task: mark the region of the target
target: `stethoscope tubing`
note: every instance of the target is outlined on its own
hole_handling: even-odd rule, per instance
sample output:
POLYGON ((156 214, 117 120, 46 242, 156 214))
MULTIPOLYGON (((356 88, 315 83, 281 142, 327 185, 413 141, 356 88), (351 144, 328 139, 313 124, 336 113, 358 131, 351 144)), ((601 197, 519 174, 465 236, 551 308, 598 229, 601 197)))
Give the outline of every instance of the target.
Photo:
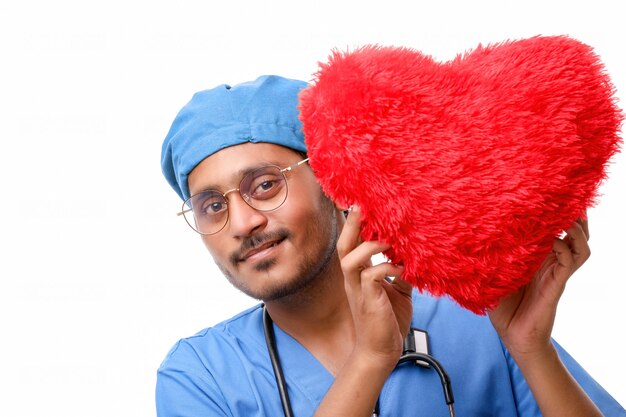
MULTIPOLYGON (((278 389, 284 414, 285 417, 294 417, 284 375, 278 354, 273 326, 273 322, 264 304, 263 306, 263 320, 264 334, 278 389)), ((422 361, 427 363, 438 373, 443 387, 445 400, 449 409, 450 417, 454 417, 455 415, 453 404, 454 398, 452 391, 450 379, 440 362, 430 355, 423 353, 419 353, 412 349, 405 349, 398 362, 398 365, 408 362, 422 361)), ((379 401, 377 401, 373 416, 379 416, 379 401)))
POLYGON ((289 398, 284 376, 277 351, 276 342, 273 326, 273 322, 265 306, 263 306, 263 324, 266 343, 268 350, 278 388, 282 406, 285 417, 294 417, 289 398))

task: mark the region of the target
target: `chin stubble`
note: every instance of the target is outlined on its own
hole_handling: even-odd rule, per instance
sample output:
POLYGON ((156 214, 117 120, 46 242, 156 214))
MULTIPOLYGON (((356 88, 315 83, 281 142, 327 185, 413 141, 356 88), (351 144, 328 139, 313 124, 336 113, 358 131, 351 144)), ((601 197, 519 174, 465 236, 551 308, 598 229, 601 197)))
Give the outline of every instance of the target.
MULTIPOLYGON (((328 201, 329 207, 332 213, 331 218, 326 217, 326 213, 321 213, 311 223, 312 227, 307 231, 306 240, 311 240, 319 238, 316 233, 320 224, 328 223, 329 228, 325 247, 315 253, 307 253, 295 273, 297 276, 290 281, 273 287, 269 281, 262 293, 253 291, 241 277, 235 274, 214 259, 215 263, 231 284, 245 294, 252 298, 265 301, 272 301, 302 293, 324 275, 330 264, 336 251, 336 245, 338 238, 337 214, 333 207, 332 202, 328 201)), ((278 231, 249 238, 246 242, 242 243, 241 248, 230 256, 229 260, 234 269, 240 261, 241 254, 250 249, 260 245, 269 240, 282 239, 284 244, 289 239, 290 235, 289 231, 282 229, 278 231)), ((269 274, 271 269, 277 262, 276 258, 271 258, 255 265, 254 269, 258 272, 265 272, 269 274)))

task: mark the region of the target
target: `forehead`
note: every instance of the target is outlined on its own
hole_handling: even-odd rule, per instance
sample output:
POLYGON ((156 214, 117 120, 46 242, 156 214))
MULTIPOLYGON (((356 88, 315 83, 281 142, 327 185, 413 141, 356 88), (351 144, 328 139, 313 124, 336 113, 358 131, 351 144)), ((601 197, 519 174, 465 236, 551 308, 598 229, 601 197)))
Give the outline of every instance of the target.
POLYGON ((264 165, 272 164, 283 168, 300 160, 301 156, 294 150, 278 145, 266 143, 246 143, 225 148, 206 158, 197 165, 188 176, 188 184, 191 195, 206 189, 221 189, 237 187, 245 171, 264 165))

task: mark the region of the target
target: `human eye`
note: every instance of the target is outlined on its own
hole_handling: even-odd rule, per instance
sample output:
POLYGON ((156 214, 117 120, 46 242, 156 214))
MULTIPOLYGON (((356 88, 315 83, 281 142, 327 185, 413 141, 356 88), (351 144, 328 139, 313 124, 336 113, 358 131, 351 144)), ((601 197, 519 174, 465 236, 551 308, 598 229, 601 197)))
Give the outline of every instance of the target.
POLYGON ((227 205, 223 195, 219 193, 214 191, 199 194, 194 203, 194 212, 201 216, 205 217, 209 217, 216 216, 222 213, 227 209, 227 205))
POLYGON ((271 198, 277 194, 283 188, 284 178, 280 173, 266 172, 262 172, 254 177, 250 185, 250 197, 261 200, 271 198))

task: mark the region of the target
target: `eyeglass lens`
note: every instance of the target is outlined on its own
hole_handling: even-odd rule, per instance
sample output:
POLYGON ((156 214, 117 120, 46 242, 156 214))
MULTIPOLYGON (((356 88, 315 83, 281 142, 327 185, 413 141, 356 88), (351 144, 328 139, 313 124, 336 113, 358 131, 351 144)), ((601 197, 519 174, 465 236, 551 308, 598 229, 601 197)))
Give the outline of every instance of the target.
MULTIPOLYGON (((253 171, 248 174, 242 179, 238 191, 245 202, 251 207, 260 211, 269 211, 280 207, 287 198, 287 183, 281 169, 275 166, 266 166, 253 171)), ((191 227, 203 234, 211 234, 219 232, 226 224, 229 216, 228 209, 228 202, 226 196, 217 190, 208 190, 190 197, 184 204, 192 210, 185 210, 185 218, 191 227)))

